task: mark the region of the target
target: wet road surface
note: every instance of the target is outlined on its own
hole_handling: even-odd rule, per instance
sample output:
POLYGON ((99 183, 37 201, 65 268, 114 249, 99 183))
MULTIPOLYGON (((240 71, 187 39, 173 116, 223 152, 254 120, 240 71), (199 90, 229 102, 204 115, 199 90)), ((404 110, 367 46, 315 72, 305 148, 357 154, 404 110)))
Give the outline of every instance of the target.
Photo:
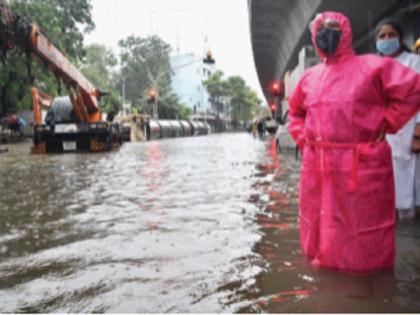
POLYGON ((415 312, 420 310, 420 222, 399 224, 397 237, 398 255, 395 271, 370 275, 357 275, 310 267, 300 252, 298 241, 297 200, 297 185, 299 177, 299 163, 291 152, 283 152, 279 157, 271 140, 260 141, 247 134, 225 134, 212 136, 125 144, 118 152, 103 154, 29 156, 29 144, 8 147, 10 152, 0 155, 0 312, 49 312, 170 313, 261 312, 415 312))

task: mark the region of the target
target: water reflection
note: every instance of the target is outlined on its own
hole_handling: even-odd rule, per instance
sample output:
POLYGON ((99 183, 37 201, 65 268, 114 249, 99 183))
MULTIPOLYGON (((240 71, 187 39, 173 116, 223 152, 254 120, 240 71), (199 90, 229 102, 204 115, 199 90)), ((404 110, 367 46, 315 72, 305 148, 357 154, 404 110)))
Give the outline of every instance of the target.
MULTIPOLYGON (((257 276, 255 286, 258 290, 258 296, 252 296, 253 302, 240 309, 240 312, 318 312, 322 313, 331 312, 403 312, 419 310, 420 305, 417 301, 414 292, 403 296, 412 303, 402 303, 399 290, 400 280, 394 276, 394 272, 383 272, 372 274, 358 274, 326 269, 316 269, 310 266, 309 262, 301 253, 298 241, 297 195, 298 176, 299 162, 294 159, 292 152, 280 155, 280 162, 278 155, 273 154, 273 143, 268 141, 266 153, 269 158, 266 163, 257 166, 259 180, 252 186, 257 190, 252 193, 248 201, 255 203, 259 208, 256 219, 263 233, 262 238, 254 247, 254 251, 262 255, 268 263, 267 268, 257 276)), ((407 225, 400 225, 399 230, 399 258, 396 269, 396 274, 409 272, 406 267, 401 266, 401 259, 408 243, 418 243, 418 233, 409 232, 405 241, 401 241, 401 231, 406 230, 407 225)))
POLYGON ((252 246, 260 237, 253 221, 254 206, 246 202, 251 189, 252 174, 264 144, 244 135, 216 135, 209 137, 167 140, 158 142, 127 144, 118 152, 108 154, 82 155, 29 156, 29 145, 15 148, 0 158, 1 195, 0 274, 0 312, 203 312, 234 311, 236 305, 227 305, 229 284, 240 282, 248 287, 253 284, 254 277, 261 269, 258 256, 252 252, 252 246))
POLYGON ((0 312, 133 312, 148 313, 161 312, 403 312, 419 310, 420 278, 420 222, 398 226, 398 257, 395 272, 370 275, 356 275, 329 270, 312 268, 301 254, 298 241, 297 190, 300 162, 294 159, 294 152, 286 152, 279 156, 272 141, 263 141, 246 134, 230 134, 198 138, 178 139, 124 145, 120 151, 108 154, 82 155, 29 156, 29 145, 12 147, 9 153, 0 155, 0 312))

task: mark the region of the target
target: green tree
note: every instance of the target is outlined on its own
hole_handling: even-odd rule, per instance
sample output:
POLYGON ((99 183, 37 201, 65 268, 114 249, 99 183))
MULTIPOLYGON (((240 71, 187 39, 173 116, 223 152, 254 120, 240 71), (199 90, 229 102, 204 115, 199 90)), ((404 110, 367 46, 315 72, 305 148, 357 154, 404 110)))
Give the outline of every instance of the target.
POLYGON ((131 104, 140 108, 145 112, 151 114, 152 110, 152 106, 147 103, 147 98, 149 89, 153 88, 157 90, 158 94, 157 100, 158 106, 158 114, 160 118, 174 119, 179 118, 184 118, 189 113, 182 108, 177 95, 172 91, 171 84, 171 79, 172 73, 169 55, 172 47, 157 36, 151 36, 144 38, 131 36, 119 42, 121 50, 120 58, 121 70, 118 81, 118 86, 125 85, 126 97, 131 104))
POLYGON ((255 92, 247 86, 243 78, 239 76, 234 76, 230 77, 225 80, 223 78, 223 72, 217 70, 209 79, 203 82, 210 96, 210 103, 212 104, 212 108, 219 114, 223 112, 230 112, 232 119, 237 121, 242 120, 250 120, 256 111, 261 102, 255 92))
MULTIPOLYGON (((168 119, 178 119, 181 117, 179 100, 178 96, 174 93, 169 85, 161 85, 158 96, 157 100, 157 104, 158 114, 159 118, 168 119)), ((148 104, 146 110, 150 114, 152 114, 152 106, 148 104)))
POLYGON ((161 96, 163 91, 170 83, 171 72, 169 56, 170 50, 170 46, 156 36, 152 36, 145 38, 131 36, 118 42, 121 49, 120 59, 121 67, 121 73, 118 82, 119 85, 125 84, 126 97, 133 105, 143 105, 147 97, 147 93, 150 88, 156 88, 161 96))
POLYGON ((245 81, 239 76, 233 76, 228 78, 226 82, 227 86, 228 94, 230 97, 230 108, 232 119, 237 121, 244 120, 249 120, 252 118, 252 114, 257 108, 261 102, 255 92, 247 86, 245 81))
POLYGON ((179 108, 179 113, 180 119, 187 119, 191 117, 192 113, 192 109, 189 107, 185 105, 181 104, 179 108))
POLYGON ((248 87, 247 92, 246 90, 245 101, 239 115, 239 119, 237 120, 250 120, 254 118, 255 114, 261 106, 262 101, 259 98, 256 92, 248 87))
POLYGON ((115 72, 115 67, 118 62, 116 58, 110 49, 103 45, 97 44, 93 44, 85 47, 86 53, 81 69, 84 74, 94 85, 103 90, 108 90, 113 88, 112 78, 115 72))
POLYGON ((121 103, 118 89, 115 83, 116 66, 118 61, 113 52, 104 45, 96 44, 91 44, 85 48, 86 54, 81 69, 82 73, 91 81, 93 85, 100 89, 101 91, 109 93, 109 95, 104 97, 101 103, 101 107, 107 111, 112 109, 115 110, 121 108, 121 103))
MULTIPOLYGON (((184 105, 180 104, 179 98, 172 90, 170 86, 166 86, 161 88, 157 99, 157 103, 158 115, 160 119, 186 119, 190 117, 192 113, 191 109, 184 105)), ((142 107, 143 111, 151 115, 152 113, 152 105, 148 104, 147 103, 146 107, 142 107)))
POLYGON ((220 113, 224 112, 225 108, 225 99, 228 95, 227 83, 223 79, 223 75, 224 75, 222 71, 219 70, 214 73, 205 81, 203 83, 207 90, 209 94, 209 100, 211 104, 213 110, 217 112, 220 116, 220 113))
MULTIPOLYGON (((22 16, 31 23, 37 24, 41 30, 58 49, 68 56, 71 61, 77 64, 84 56, 83 41, 84 34, 90 31, 95 27, 91 17, 91 5, 90 0, 75 0, 71 1, 55 0, 14 0, 11 5, 11 10, 15 16, 22 16)), ((12 49, 2 61, 0 65, 0 104, 1 108, 0 115, 4 115, 8 112, 23 109, 31 108, 32 104, 30 92, 30 86, 34 83, 39 88, 52 95, 60 91, 61 84, 57 84, 57 79, 46 67, 31 59, 27 59, 28 56, 20 46, 12 49), (30 65, 32 76, 27 73, 30 65)))

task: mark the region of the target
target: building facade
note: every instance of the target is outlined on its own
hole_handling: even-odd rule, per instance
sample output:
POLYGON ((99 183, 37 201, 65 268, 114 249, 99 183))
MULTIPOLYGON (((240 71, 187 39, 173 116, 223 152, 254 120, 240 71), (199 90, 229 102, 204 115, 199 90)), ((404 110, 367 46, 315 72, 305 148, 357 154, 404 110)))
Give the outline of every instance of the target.
POLYGON ((203 61, 203 57, 192 53, 184 53, 170 56, 170 60, 172 71, 172 88, 179 98, 181 103, 190 108, 195 114, 206 113, 211 113, 211 105, 209 102, 209 95, 203 83, 206 80, 214 73, 215 69, 214 65, 205 64, 203 61))

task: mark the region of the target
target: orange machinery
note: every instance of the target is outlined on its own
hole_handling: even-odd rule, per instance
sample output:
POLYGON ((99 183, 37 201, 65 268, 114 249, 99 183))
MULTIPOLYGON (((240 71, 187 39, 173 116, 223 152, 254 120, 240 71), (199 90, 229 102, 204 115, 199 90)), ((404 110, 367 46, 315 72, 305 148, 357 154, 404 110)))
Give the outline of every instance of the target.
POLYGON ((14 16, 4 0, 0 0, 0 53, 3 58, 11 48, 17 47, 30 52, 31 56, 47 66, 66 86, 69 93, 69 97, 74 113, 75 120, 71 123, 48 125, 42 122, 41 107, 51 107, 54 102, 50 96, 33 87, 32 92, 34 116, 34 145, 31 153, 89 152, 108 151, 120 146, 122 138, 119 131, 119 126, 102 120, 98 101, 104 93, 95 88, 83 74, 69 61, 67 57, 52 44, 36 25, 28 23, 25 19, 18 16, 14 16))

